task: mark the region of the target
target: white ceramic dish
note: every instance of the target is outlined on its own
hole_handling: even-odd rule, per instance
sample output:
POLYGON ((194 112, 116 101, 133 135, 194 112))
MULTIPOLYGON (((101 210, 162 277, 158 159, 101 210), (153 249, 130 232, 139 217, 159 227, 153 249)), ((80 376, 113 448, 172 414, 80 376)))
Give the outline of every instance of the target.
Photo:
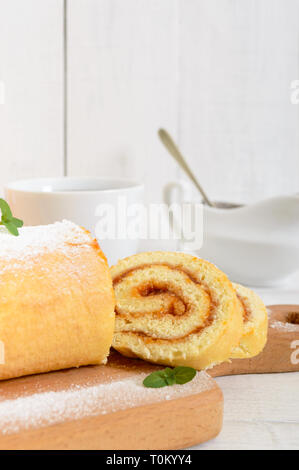
MULTIPOLYGON (((281 283, 294 273, 299 270, 299 195, 270 198, 250 205, 233 208, 215 208, 204 205, 204 235, 202 248, 196 252, 196 255, 209 260, 215 264, 226 273, 234 281, 253 286, 268 286, 281 283)), ((179 187, 179 193, 181 200, 185 190, 185 184, 176 183, 179 187)), ((166 201, 171 200, 170 193, 174 187, 173 183, 166 192, 166 201)))
POLYGON ((265 200, 255 204, 234 209, 216 209, 204 208, 206 229, 204 235, 204 242, 199 256, 206 257, 223 269, 232 279, 242 283, 254 286, 268 286, 281 283, 299 269, 299 196, 289 197, 285 196, 265 200))

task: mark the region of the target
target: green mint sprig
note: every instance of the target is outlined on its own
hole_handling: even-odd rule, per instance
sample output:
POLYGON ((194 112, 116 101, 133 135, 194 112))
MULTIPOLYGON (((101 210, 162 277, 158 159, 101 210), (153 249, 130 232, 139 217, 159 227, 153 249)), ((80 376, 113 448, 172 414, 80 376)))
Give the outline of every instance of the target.
POLYGON ((4 225, 7 229, 12 235, 17 236, 19 235, 18 228, 22 227, 23 225, 23 221, 17 218, 13 217, 10 207, 4 199, 0 198, 0 202, 1 218, 0 225, 4 225))
POLYGON ((144 379, 143 384, 145 387, 152 388, 159 388, 176 384, 184 384, 190 381, 194 378, 196 374, 196 369, 189 367, 180 366, 173 369, 168 367, 162 370, 156 371, 152 373, 144 379))

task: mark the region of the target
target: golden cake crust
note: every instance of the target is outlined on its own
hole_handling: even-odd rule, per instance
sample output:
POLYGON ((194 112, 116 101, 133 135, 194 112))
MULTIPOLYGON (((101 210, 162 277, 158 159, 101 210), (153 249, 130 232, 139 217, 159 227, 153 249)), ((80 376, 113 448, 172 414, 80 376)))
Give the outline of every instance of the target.
POLYGON ((2 232, 0 236, 7 248, 5 252, 0 250, 0 340, 4 346, 5 356, 5 363, 0 365, 0 380, 19 376, 90 364, 100 364, 106 361, 112 339, 114 327, 114 310, 115 302, 111 278, 107 262, 97 243, 87 231, 69 222, 63 222, 42 227, 25 227, 20 230, 20 237, 8 237, 2 232))

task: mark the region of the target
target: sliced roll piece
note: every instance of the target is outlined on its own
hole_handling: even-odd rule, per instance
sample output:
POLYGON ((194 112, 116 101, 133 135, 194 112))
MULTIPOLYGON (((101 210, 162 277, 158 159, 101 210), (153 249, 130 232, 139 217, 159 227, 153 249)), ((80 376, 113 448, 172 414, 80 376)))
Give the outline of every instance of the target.
POLYGON ((233 283, 233 286, 236 291, 238 300, 243 316, 243 333, 239 344, 232 352, 231 358, 249 358, 258 355, 263 349, 267 341, 268 323, 268 317, 266 308, 263 302, 257 294, 250 289, 241 285, 233 283))
POLYGON ((232 349, 238 345, 242 334, 243 318, 237 297, 231 283, 224 273, 208 262, 187 254, 171 252, 151 252, 134 255, 120 261, 111 270, 116 298, 116 325, 112 346, 127 357, 138 357, 151 362, 173 366, 184 365, 193 367, 200 370, 230 359, 232 349))

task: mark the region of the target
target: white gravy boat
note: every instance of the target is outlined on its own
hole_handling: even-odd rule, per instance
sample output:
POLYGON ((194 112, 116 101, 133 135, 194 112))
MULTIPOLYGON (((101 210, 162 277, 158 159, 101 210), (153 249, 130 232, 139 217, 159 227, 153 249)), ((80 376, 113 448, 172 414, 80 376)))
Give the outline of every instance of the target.
MULTIPOLYGON (((224 208, 204 206, 204 235, 202 248, 195 254, 212 262, 225 272, 234 281, 253 286, 267 286, 280 283, 299 269, 299 195, 280 196, 267 199, 245 206, 241 206, 234 208, 224 208)), ((165 197, 168 203, 170 197, 165 197)))

